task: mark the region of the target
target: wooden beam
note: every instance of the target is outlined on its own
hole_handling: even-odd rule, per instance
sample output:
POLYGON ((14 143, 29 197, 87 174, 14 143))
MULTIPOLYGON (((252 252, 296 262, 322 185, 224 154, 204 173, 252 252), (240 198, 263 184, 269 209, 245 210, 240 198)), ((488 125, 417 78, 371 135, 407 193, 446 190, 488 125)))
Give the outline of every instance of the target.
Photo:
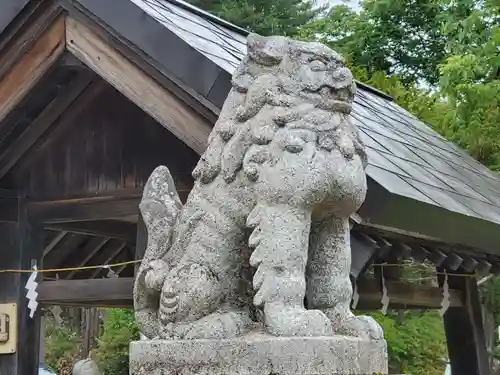
MULTIPOLYGON (((103 265, 107 264, 106 260, 119 248, 122 250, 117 255, 126 255, 122 261, 127 261, 131 259, 123 250, 126 249, 126 244, 123 240, 112 238, 108 242, 87 264, 89 266, 94 266, 103 265)), ((107 276, 107 271, 101 268, 96 269, 90 269, 84 270, 80 270, 75 278, 82 279, 90 279, 95 272, 98 271, 98 276, 104 272, 104 276, 107 276)), ((116 261, 116 257, 112 260, 116 261)))
POLYGON ((46 150, 53 145, 53 143, 61 137, 76 120, 76 117, 82 112, 77 110, 77 108, 84 108, 96 98, 108 85, 105 81, 100 79, 96 80, 93 80, 90 84, 81 94, 76 102, 74 102, 62 116, 62 121, 58 121, 58 124, 51 129, 50 137, 42 137, 19 162, 16 166, 16 175, 22 175, 28 172, 33 166, 38 159, 44 155, 46 150))
POLYGON ((90 83, 93 76, 87 72, 82 72, 79 76, 64 89, 57 96, 41 113, 18 139, 0 155, 0 178, 6 175, 19 160, 66 110, 77 98, 90 83))
POLYGON ((56 281, 44 281, 40 283, 37 290, 39 294, 38 301, 43 304, 64 304, 76 306, 83 304, 97 306, 105 306, 108 302, 116 300, 122 301, 126 301, 129 308, 132 304, 132 294, 134 278, 107 278, 105 279, 58 280, 56 281))
MULTIPOLYGON (((123 250, 127 245, 127 242, 123 242, 117 246, 116 247, 104 261, 102 264, 110 264, 123 250)), ((90 277, 92 279, 98 276, 102 269, 97 269, 92 272, 92 273, 90 277)))
MULTIPOLYGON (((481 305, 477 283, 474 277, 465 277, 462 275, 454 276, 449 273, 448 282, 450 287, 463 290, 464 296, 464 303, 462 307, 450 307, 444 315, 444 323, 451 368, 452 375, 489 375, 490 371, 483 324, 482 319, 481 305)), ((440 275, 439 280, 441 285, 443 282, 443 276, 440 275)))
POLYGON ((27 6, 23 10, 8 26, 2 33, 2 37, 0 41, 0 77, 4 75, 26 52, 30 50, 34 43, 45 31, 61 13, 63 9, 52 1, 29 1, 27 6))
MULTIPOLYGON (((130 278, 116 278, 69 280, 47 281, 42 282, 39 287, 39 302, 46 304, 66 304, 76 306, 83 304, 87 306, 107 306, 117 299, 121 306, 132 306, 132 294, 134 279, 130 278)), ((440 288, 429 287, 406 283, 388 282, 388 291, 390 299, 390 308, 413 309, 439 309, 442 298, 442 292, 440 288)), ((363 282, 358 285, 360 299, 357 308, 361 310, 380 309, 381 294, 376 284, 363 282)), ((455 290, 450 290, 450 297, 451 306, 458 307, 463 305, 462 294, 455 290)))
MULTIPOLYGON (((442 300, 442 289, 436 287, 405 282, 386 280, 386 284, 388 295, 390 299, 390 308, 397 309, 440 309, 442 300)), ((358 280, 358 291, 360 298, 357 309, 364 310, 381 309, 382 292, 378 283, 373 281, 363 280, 358 280)), ((463 306, 463 293, 457 290, 450 289, 450 306, 457 307, 463 306)))
POLYGON ((68 18, 66 24, 66 39, 67 49, 129 99, 149 114, 161 124, 199 154, 203 153, 207 145, 208 137, 212 128, 211 124, 199 115, 190 107, 146 74, 115 49, 111 47, 94 32, 74 19, 68 18))
MULTIPOLYGON (((109 240, 108 238, 92 237, 88 242, 83 248, 78 250, 77 254, 70 260, 71 264, 68 264, 68 267, 84 267, 90 259, 98 253, 109 240)), ((66 279, 70 279, 79 271, 74 270, 69 272, 65 275, 60 277, 66 279)))
MULTIPOLYGON (((29 273, 0 273, 0 304, 17 304, 17 316, 11 316, 11 322, 15 322, 17 339, 13 337, 16 342, 15 353, 0 354, 0 374, 36 374, 38 370, 39 339, 40 327, 40 310, 36 311, 33 318, 29 318, 29 311, 26 305, 26 291, 24 287, 29 277, 29 273)), ((43 232, 37 228, 31 227, 24 216, 25 209, 21 209, 17 223, 0 223, 0 241, 2 245, 0 260, 0 269, 30 269, 33 260, 40 261, 43 245, 43 232)))
POLYGON ((54 237, 51 241, 43 250, 43 257, 47 256, 48 253, 64 238, 67 233, 68 232, 63 231, 62 232, 56 233, 54 237))
POLYGON ((82 243, 85 237, 78 234, 67 234, 57 247, 48 253, 46 257, 43 258, 43 262, 44 268, 59 268, 72 252, 76 248, 82 243))
POLYGON ((106 193, 106 195, 48 201, 32 201, 28 203, 28 215, 31 220, 48 224, 52 224, 83 221, 90 221, 110 219, 114 219, 126 216, 137 215, 139 210, 138 206, 141 198, 142 193, 135 191, 131 192, 121 191, 106 193))
POLYGON ((99 221, 86 221, 45 225, 45 229, 61 231, 62 230, 72 233, 121 239, 132 245, 135 243, 135 237, 136 223, 126 221, 114 220, 103 220, 99 221))
POLYGON ((45 30, 21 59, 15 63, 2 79, 0 83, 0 121, 4 119, 9 112, 21 101, 30 90, 39 80, 54 64, 65 49, 65 21, 64 17, 60 16, 45 30))

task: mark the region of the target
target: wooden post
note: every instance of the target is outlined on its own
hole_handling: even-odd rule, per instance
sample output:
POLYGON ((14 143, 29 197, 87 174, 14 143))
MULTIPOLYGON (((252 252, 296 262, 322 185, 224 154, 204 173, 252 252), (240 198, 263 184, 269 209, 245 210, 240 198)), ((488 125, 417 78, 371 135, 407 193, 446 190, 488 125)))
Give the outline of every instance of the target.
MULTIPOLYGON (((474 277, 454 276, 451 273, 448 277, 449 287, 462 290, 464 294, 464 307, 450 307, 444 315, 444 323, 451 368, 452 375, 491 375, 490 370, 481 313, 481 307, 477 284, 474 277)), ((444 280, 443 275, 440 275, 439 280, 441 285, 444 280)))
MULTIPOLYGON (((39 358, 39 341, 41 309, 36 310, 34 318, 30 318, 27 305, 25 285, 29 277, 30 273, 0 273, 0 303, 16 303, 18 307, 17 322, 17 334, 18 340, 15 354, 0 354, 0 375, 33 375, 38 374, 39 358)), ((30 226, 26 219, 26 212, 23 200, 18 199, 16 220, 11 222, 4 221, 0 223, 0 269, 30 269, 32 260, 40 261, 42 253, 43 241, 42 232, 30 226)), ((13 198, 5 196, 6 192, 0 192, 0 200, 13 198)))

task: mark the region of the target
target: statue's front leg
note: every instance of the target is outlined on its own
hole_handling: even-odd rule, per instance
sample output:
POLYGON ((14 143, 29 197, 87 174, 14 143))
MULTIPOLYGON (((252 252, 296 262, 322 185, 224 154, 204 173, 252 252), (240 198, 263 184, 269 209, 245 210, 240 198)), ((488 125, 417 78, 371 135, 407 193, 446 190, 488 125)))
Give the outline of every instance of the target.
POLYGON ((260 204, 252 212, 248 219, 248 226, 255 228, 249 240, 250 247, 255 247, 250 259, 250 264, 256 268, 253 282, 256 293, 253 301, 256 306, 263 307, 265 326, 270 333, 280 336, 320 336, 332 334, 330 320, 322 312, 315 310, 306 310, 304 306, 304 298, 306 289, 305 274, 311 215, 310 210, 283 204, 260 204))
POLYGON ((364 316, 356 316, 351 312, 350 305, 352 297, 352 288, 350 278, 351 256, 349 223, 347 218, 330 217, 312 225, 310 240, 310 249, 307 270, 307 299, 308 307, 320 309, 331 319, 335 333, 374 339, 383 339, 383 331, 376 321, 370 317, 364 316))

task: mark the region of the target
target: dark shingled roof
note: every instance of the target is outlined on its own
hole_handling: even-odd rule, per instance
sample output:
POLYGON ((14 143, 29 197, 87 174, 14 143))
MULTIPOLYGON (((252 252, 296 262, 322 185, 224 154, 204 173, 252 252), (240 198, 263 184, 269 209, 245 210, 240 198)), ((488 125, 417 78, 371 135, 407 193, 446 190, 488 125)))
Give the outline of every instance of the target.
MULTIPOLYGON (((352 115, 356 120, 367 148, 369 162, 367 173, 370 178, 391 193, 454 213, 500 225, 500 177, 476 161, 465 152, 441 136, 408 112, 396 104, 386 96, 378 94, 368 87, 360 85, 355 101, 352 115)), ((179 0, 130 0, 153 18, 196 50, 231 75, 246 51, 246 32, 179 0)), ((412 216, 412 211, 405 214, 412 216)))
MULTIPOLYGON (((451 252, 454 248, 480 256, 500 256, 500 177, 489 170, 392 101, 390 97, 360 82, 352 111, 367 149, 369 163, 367 170, 369 189, 367 199, 356 217, 358 227, 421 240, 443 245, 451 252)), ((180 0, 60 0, 60 4, 67 10, 70 16, 90 22, 112 37, 107 40, 149 74, 177 94, 208 118, 213 119, 220 109, 231 87, 231 75, 246 52, 246 31, 180 0)), ((8 27, 26 5, 36 3, 40 0, 4 0, 1 6, 0 31, 8 27)))

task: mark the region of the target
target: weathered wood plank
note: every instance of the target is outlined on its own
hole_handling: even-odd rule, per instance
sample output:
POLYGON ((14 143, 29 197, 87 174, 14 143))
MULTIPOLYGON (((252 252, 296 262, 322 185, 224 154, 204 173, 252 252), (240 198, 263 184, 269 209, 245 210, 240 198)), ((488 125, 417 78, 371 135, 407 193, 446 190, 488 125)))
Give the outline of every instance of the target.
MULTIPOLYGON (((30 1, 20 14, 10 24, 2 33, 2 37, 0 41, 0 76, 3 77, 19 59, 23 55, 30 50, 34 43, 62 12, 62 8, 50 0, 48 1, 30 1)), ((19 3, 19 0, 14 1, 19 3)))
MULTIPOLYGON (((1 273, 0 278, 0 303, 17 303, 17 340, 16 353, 0 355, 0 374, 36 374, 38 366, 40 315, 39 309, 31 319, 28 315, 29 311, 26 307, 25 290, 24 288, 30 273, 1 273)), ((0 239, 2 246, 0 261, 0 268, 23 269, 30 269, 32 260, 39 261, 42 253, 43 241, 42 231, 32 227, 27 223, 24 213, 24 208, 19 213, 18 223, 0 223, 0 239)))
POLYGON ((0 121, 20 102, 29 91, 52 66, 63 52, 65 48, 65 21, 64 17, 59 17, 53 23, 39 38, 33 45, 31 49, 7 72, 0 83, 0 121))
POLYGON ((97 196, 48 201, 32 201, 28 203, 28 215, 31 220, 39 221, 45 224, 51 224, 71 222, 112 219, 134 215, 138 215, 138 207, 141 197, 141 193, 137 191, 116 191, 97 196))
POLYGON ((51 126, 62 114, 77 98, 90 83, 92 76, 84 71, 75 81, 70 83, 42 112, 28 128, 4 153, 0 155, 0 178, 6 175, 19 160, 51 126))
MULTIPOLYGON (((39 286, 39 302, 46 304, 62 304, 77 305, 85 303, 86 306, 106 306, 114 303, 113 301, 120 301, 120 306, 132 306, 132 294, 134 278, 124 278, 91 279, 73 280, 44 281, 39 286)), ((439 309, 442 298, 442 292, 440 288, 430 287, 399 282, 387 282, 391 308, 426 309, 439 309)), ((380 308, 381 293, 375 283, 361 283, 358 287, 360 298, 357 309, 363 310, 376 309, 380 308)), ((455 290, 450 290, 450 297, 451 306, 457 307, 463 305, 462 294, 455 290)))
POLYGON ((134 281, 133 278, 107 278, 105 279, 60 280, 54 281, 45 281, 40 283, 38 288, 39 298, 39 302, 43 304, 59 304, 78 305, 81 303, 87 306, 92 303, 96 306, 102 305, 109 301, 119 300, 123 301, 127 301, 128 306, 131 306, 133 285, 134 281))
MULTIPOLYGON (((385 280, 391 308, 412 309, 424 308, 433 309, 440 309, 442 300, 442 289, 430 286, 397 281, 385 280)), ((378 283, 363 280, 358 281, 358 290, 360 295, 360 299, 357 309, 379 309, 381 306, 382 293, 378 283)), ((463 293, 457 290, 450 290, 450 305, 454 307, 463 306, 463 293)))
POLYGON ((211 124, 200 116, 190 107, 172 94, 158 83, 129 61, 115 49, 110 47, 98 35, 82 24, 68 17, 66 24, 67 49, 129 99, 141 108, 195 151, 200 154, 205 150, 211 129, 211 124))
MULTIPOLYGON (((460 307, 450 307, 444 315, 444 324, 451 367, 451 372, 455 375, 489 375, 490 371, 483 324, 482 319, 481 306, 478 289, 475 278, 473 277, 454 276, 450 273, 448 280, 450 287, 462 290, 464 294, 464 304, 460 307)), ((444 278, 440 275, 440 284, 444 278)))
POLYGON ((16 222, 18 217, 18 206, 19 200, 14 197, 0 197, 0 222, 16 222))

